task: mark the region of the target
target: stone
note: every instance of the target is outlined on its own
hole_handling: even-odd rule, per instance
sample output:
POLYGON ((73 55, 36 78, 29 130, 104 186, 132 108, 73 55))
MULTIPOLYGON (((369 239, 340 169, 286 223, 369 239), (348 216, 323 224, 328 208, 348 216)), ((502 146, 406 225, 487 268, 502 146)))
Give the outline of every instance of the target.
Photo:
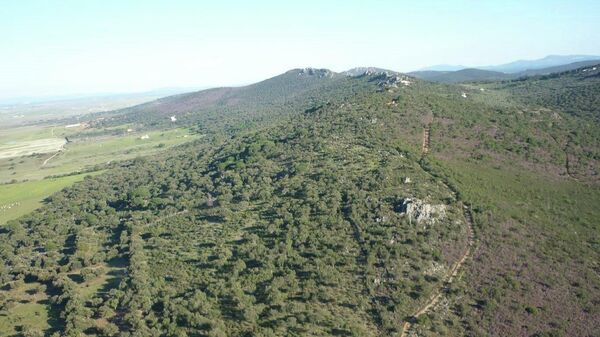
POLYGON ((426 224, 431 225, 435 224, 438 220, 444 218, 446 210, 446 206, 441 204, 439 205, 434 205, 426 203, 419 199, 405 198, 402 203, 399 207, 400 212, 408 216, 411 221, 414 220, 419 224, 426 224))

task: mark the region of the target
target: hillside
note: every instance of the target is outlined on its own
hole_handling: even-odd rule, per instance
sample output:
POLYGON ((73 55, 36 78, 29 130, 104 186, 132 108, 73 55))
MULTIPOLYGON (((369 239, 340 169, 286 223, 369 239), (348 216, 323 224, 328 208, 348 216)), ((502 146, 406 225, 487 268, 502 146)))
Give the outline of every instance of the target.
MULTIPOLYGON (((343 76, 324 69, 305 68, 291 70, 283 74, 252 85, 241 87, 218 88, 167 97, 144 104, 116 111, 110 115, 98 114, 99 118, 92 122, 92 125, 105 126, 117 125, 133 122, 148 126, 163 127, 171 125, 188 125, 201 121, 201 127, 213 129, 219 129, 231 124, 241 125, 245 122, 264 118, 271 118, 273 114, 279 115, 286 112, 286 106, 295 102, 297 98, 317 89, 328 84, 343 76), (175 116, 178 123, 172 123, 170 116, 175 116)), ((301 101, 297 104, 306 104, 301 101)))
POLYGON ((161 153, 113 164, 109 171, 54 194, 41 209, 7 224, 0 232, 0 242, 3 315, 0 319, 0 335, 55 333, 70 336, 383 336, 413 334, 424 336, 523 336, 565 335, 592 336, 600 331, 600 297, 597 269, 600 258, 598 161, 599 133, 597 96, 600 79, 590 67, 559 74, 471 86, 433 83, 398 74, 359 69, 351 76, 312 68, 294 70, 247 87, 214 89, 160 99, 151 103, 92 117, 91 125, 110 126, 122 125, 158 130, 186 126, 205 136, 161 153), (34 311, 41 319, 31 320, 34 311))

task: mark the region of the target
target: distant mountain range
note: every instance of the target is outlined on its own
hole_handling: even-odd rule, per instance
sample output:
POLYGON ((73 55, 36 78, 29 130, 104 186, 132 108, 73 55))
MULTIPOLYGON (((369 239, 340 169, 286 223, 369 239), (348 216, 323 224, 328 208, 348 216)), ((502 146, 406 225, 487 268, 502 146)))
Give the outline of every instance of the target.
POLYGON ((580 62, 594 60, 600 60, 600 56, 596 55, 550 55, 543 58, 534 60, 519 60, 504 64, 497 65, 479 66, 450 65, 446 64, 436 65, 422 68, 414 72, 435 71, 446 71, 444 72, 456 71, 471 68, 494 71, 505 73, 516 73, 524 71, 559 66, 577 62, 580 62))
POLYGON ((410 75, 421 79, 438 82, 451 83, 478 81, 491 81, 517 78, 527 76, 542 75, 571 70, 587 66, 595 65, 600 63, 600 56, 578 55, 561 56, 555 55, 551 55, 544 58, 536 60, 521 60, 501 65, 472 68, 460 68, 463 66, 453 66, 445 65, 428 67, 418 71, 407 73, 410 75))
POLYGON ((540 69, 559 66, 587 61, 596 60, 596 61, 600 60, 600 56, 594 55, 550 55, 541 59, 533 60, 520 60, 505 64, 493 66, 480 67, 479 69, 495 71, 506 73, 517 73, 531 70, 540 69))
POLYGON ((448 72, 452 71, 456 71, 468 68, 467 66, 459 65, 439 64, 441 65, 435 65, 419 69, 420 70, 416 70, 420 72, 433 71, 444 71, 448 72))

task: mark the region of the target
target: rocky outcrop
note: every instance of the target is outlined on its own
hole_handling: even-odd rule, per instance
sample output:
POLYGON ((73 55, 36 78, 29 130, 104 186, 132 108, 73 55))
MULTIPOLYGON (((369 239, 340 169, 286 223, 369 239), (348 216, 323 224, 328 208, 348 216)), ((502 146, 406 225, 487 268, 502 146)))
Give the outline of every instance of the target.
POLYGON ((333 77, 335 73, 327 69, 306 68, 302 69, 298 69, 298 76, 315 76, 319 78, 331 78, 333 77))
POLYGON ((408 76, 397 73, 383 73, 374 75, 370 81, 377 82, 377 85, 384 89, 397 88, 400 86, 409 86, 413 83, 410 77, 408 76))
POLYGON ((354 77, 369 76, 373 78, 369 81, 376 81, 379 86, 386 89, 394 88, 398 88, 400 86, 408 86, 413 83, 412 78, 406 75, 397 72, 379 68, 369 67, 361 67, 359 68, 354 68, 344 72, 346 76, 354 77))
POLYGON ((416 223, 421 224, 433 225, 439 220, 445 217, 446 211, 446 206, 441 204, 439 205, 434 205, 426 203, 422 200, 410 198, 405 198, 402 202, 398 207, 398 211, 406 215, 411 221, 415 221, 416 223))
POLYGON ((387 74, 385 75, 397 74, 399 74, 395 72, 390 70, 380 68, 372 67, 358 67, 342 72, 347 76, 354 77, 367 76, 376 75, 387 74))

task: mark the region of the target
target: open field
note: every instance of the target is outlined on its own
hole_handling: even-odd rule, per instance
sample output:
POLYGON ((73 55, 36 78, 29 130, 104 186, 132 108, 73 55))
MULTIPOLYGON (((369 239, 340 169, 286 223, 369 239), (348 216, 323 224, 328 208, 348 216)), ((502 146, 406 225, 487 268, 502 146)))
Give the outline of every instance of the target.
POLYGON ((96 165, 147 155, 165 150, 172 146, 196 139, 199 136, 190 134, 187 129, 174 129, 161 131, 138 132, 131 130, 127 132, 129 126, 125 125, 109 129, 86 129, 82 126, 68 126, 63 125, 51 126, 35 125, 15 128, 0 129, 0 183, 4 183, 0 188, 0 224, 25 214, 40 206, 44 198, 61 189, 83 179, 86 174, 78 174, 57 178, 50 177, 97 169, 96 165), (67 144, 65 137, 76 138, 67 144))
MULTIPOLYGON (((21 144, 21 148, 25 149, 27 144, 35 144, 39 143, 54 144, 54 152, 43 153, 37 150, 32 154, 16 158, 2 157, 2 145, 0 145, 0 183, 5 183, 13 181, 38 180, 50 176, 61 175, 86 170, 96 165, 151 154, 165 149, 172 146, 196 139, 197 135, 190 134, 186 129, 175 129, 163 131, 141 132, 134 132, 119 134, 92 134, 98 130, 90 129, 77 133, 78 138, 70 143, 64 144, 64 136, 77 131, 72 128, 67 129, 63 127, 27 127, 8 131, 4 130, 0 131, 0 144, 15 142, 21 144), (56 152, 63 144, 62 151, 56 152), (46 138, 53 134, 56 138, 46 138), (36 139, 36 136, 45 138, 36 139)), ((5 153, 10 152, 9 148, 5 145, 5 153)))
POLYGON ((54 138, 46 138, 48 139, 43 139, 10 143, 0 145, 0 159, 17 157, 26 156, 34 154, 40 154, 51 153, 59 151, 66 142, 64 139, 54 138))
MULTIPOLYGON (((31 181, 19 183, 0 185, 0 225, 9 220, 17 218, 41 206, 43 199, 65 187, 82 180, 87 175, 91 173, 87 173, 57 178, 51 178, 35 181, 31 181)), ((94 172, 93 174, 97 174, 101 172, 94 172)))
POLYGON ((109 129, 86 129, 82 126, 68 126, 63 125, 49 126, 34 125, 0 130, 0 182, 6 185, 0 185, 0 224, 28 213, 40 206, 44 198, 61 189, 83 179, 86 174, 78 174, 57 178, 50 177, 64 175, 97 169, 96 165, 101 165, 116 161, 133 158, 163 151, 169 147, 199 138, 191 134, 185 129, 177 129, 145 132, 127 131, 129 127, 125 125, 109 129), (67 143, 65 137, 75 138, 72 142, 67 143))
POLYGON ((57 131, 61 128, 57 127, 41 125, 35 125, 32 126, 0 128, 0 144, 5 144, 10 142, 27 141, 37 140, 47 138, 54 138, 56 135, 56 138, 60 137, 57 131))
POLYGON ((0 159, 13 158, 27 156, 35 154, 41 154, 54 153, 58 151, 67 143, 65 138, 68 134, 78 130, 82 130, 84 128, 67 128, 64 126, 31 125, 22 127, 0 128, 0 159))
POLYGON ((18 281, 10 285, 11 290, 0 290, 2 310, 0 310, 0 336, 13 336, 18 332, 17 329, 23 334, 44 331, 50 327, 49 323, 53 318, 50 306, 47 305, 48 300, 48 296, 45 292, 45 286, 37 282, 27 283, 22 283, 18 281))

